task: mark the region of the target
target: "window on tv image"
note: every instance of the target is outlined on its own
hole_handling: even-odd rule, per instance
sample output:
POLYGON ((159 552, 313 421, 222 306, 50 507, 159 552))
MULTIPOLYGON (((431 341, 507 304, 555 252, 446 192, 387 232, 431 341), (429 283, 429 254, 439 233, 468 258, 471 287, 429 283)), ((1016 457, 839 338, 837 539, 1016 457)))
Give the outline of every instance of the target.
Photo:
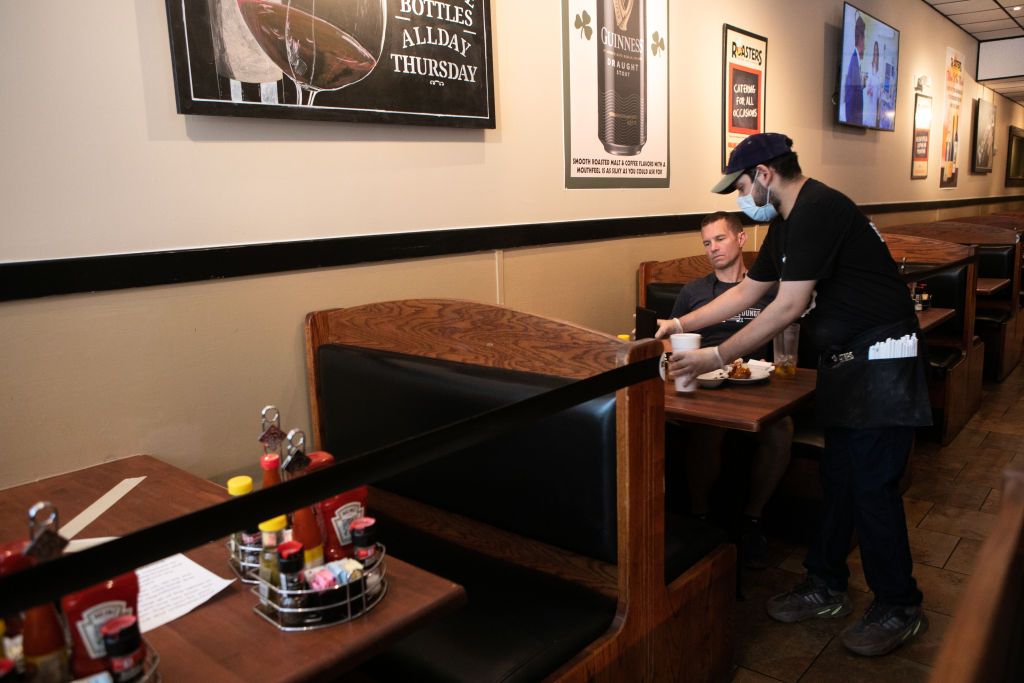
POLYGON ((842 124, 890 131, 894 130, 896 101, 899 47, 899 31, 845 2, 838 105, 838 121, 842 124))

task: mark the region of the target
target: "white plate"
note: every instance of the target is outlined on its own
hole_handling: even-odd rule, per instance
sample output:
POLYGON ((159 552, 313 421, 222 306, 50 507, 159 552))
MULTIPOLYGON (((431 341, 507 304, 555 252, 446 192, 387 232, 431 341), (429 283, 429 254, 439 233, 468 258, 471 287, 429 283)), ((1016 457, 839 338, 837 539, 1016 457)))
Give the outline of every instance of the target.
POLYGON ((739 379, 737 378, 727 378, 727 381, 731 383, 744 384, 760 382, 766 380, 770 377, 770 372, 766 369, 748 366, 752 375, 748 378, 739 379))
POLYGON ((722 384, 727 377, 727 371, 723 370, 715 370, 697 376, 696 378, 699 386, 703 388, 715 388, 722 384))

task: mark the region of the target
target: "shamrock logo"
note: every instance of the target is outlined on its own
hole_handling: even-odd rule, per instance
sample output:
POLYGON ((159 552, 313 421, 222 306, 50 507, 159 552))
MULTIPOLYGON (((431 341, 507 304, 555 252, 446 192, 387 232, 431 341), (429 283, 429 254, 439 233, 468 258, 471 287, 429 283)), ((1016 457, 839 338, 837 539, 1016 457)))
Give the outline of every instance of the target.
POLYGON ((652 42, 651 47, 653 55, 657 57, 659 50, 663 52, 666 50, 665 41, 663 37, 659 37, 659 34, 656 30, 652 36, 652 42))
POLYGON ((575 28, 580 30, 582 37, 589 41, 593 34, 593 29, 590 25, 591 19, 590 15, 585 10, 580 14, 576 15, 574 24, 575 28))

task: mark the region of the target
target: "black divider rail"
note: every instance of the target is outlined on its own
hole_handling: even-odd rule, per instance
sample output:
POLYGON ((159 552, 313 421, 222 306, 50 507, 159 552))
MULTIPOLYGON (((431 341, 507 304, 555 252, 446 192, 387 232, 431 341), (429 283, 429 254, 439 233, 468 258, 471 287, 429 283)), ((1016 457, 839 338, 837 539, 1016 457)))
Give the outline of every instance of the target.
POLYGON ((242 528, 250 528, 259 522, 313 503, 345 490, 385 478, 476 444, 515 428, 633 384, 658 377, 658 356, 570 383, 524 400, 465 419, 382 448, 366 452, 320 471, 157 524, 97 546, 58 558, 0 578, 0 614, 22 610, 105 580, 116 575, 226 536, 242 528))

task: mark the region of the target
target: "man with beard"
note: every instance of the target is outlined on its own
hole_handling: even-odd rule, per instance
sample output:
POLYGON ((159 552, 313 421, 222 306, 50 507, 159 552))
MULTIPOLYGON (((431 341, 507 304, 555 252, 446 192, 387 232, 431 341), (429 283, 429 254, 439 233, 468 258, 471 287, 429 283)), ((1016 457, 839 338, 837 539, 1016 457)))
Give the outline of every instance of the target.
POLYGON ((847 649, 862 655, 884 655, 928 628, 921 606, 922 596, 914 580, 903 506, 898 486, 912 447, 915 427, 931 424, 922 344, 914 354, 878 354, 877 343, 906 336, 916 340, 919 331, 909 291, 876 228, 847 196, 803 175, 789 138, 776 132, 749 136, 732 151, 725 175, 712 191, 723 194, 739 191, 738 206, 756 222, 771 222, 757 260, 737 286, 679 320, 681 330, 695 330, 729 317, 750 306, 778 281, 778 296, 758 317, 719 346, 671 354, 669 375, 689 378, 722 366, 762 345, 799 317, 805 337, 819 354, 815 405, 826 437, 820 467, 824 497, 821 535, 804 560, 807 576, 790 591, 771 598, 766 606, 771 617, 786 622, 846 616, 853 609, 846 591, 849 573, 846 558, 854 529, 858 532, 863 568, 875 600, 863 616, 840 636, 847 649))

